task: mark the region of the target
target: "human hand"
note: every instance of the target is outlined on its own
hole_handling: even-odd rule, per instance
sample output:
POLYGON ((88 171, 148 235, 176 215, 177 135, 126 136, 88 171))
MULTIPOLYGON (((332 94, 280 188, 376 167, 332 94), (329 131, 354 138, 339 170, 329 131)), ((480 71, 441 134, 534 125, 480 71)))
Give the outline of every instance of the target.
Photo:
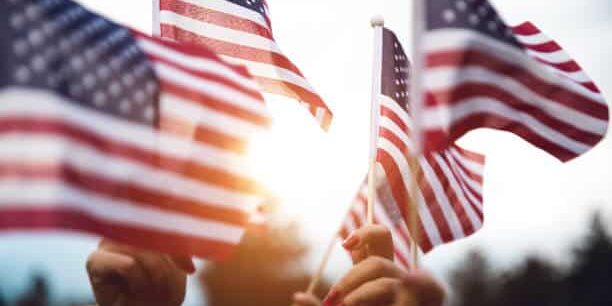
POLYGON ((299 292, 293 295, 293 302, 292 306, 321 306, 321 302, 318 298, 311 294, 299 292))
POLYGON ((108 240, 102 240, 97 250, 92 253, 88 258, 86 266, 92 288, 98 305, 103 306, 180 306, 184 299, 187 273, 195 273, 195 267, 190 258, 173 258, 169 256, 128 246, 115 243, 108 240))
POLYGON ((444 304, 445 292, 440 283, 433 278, 430 274, 422 270, 413 270, 401 278, 402 284, 399 288, 396 294, 396 301, 394 306, 410 306, 414 305, 423 306, 441 306, 444 304))
POLYGON ((353 263, 356 264, 370 256, 376 256, 392 260, 394 256, 394 250, 392 237, 390 231, 385 226, 377 225, 367 225, 352 232, 342 244, 345 249, 350 252, 353 263))
POLYGON ((333 286, 322 306, 442 306, 445 294, 440 284, 429 274, 420 270, 405 272, 388 259, 376 256, 367 258, 356 265, 337 283, 333 286))
POLYGON ((393 242, 390 232, 383 226, 373 225, 375 226, 367 226, 355 231, 344 241, 343 246, 350 252, 355 265, 338 283, 333 286, 323 304, 325 306, 442 306, 444 299, 444 291, 439 283, 428 273, 418 270, 406 272, 393 263, 393 242))

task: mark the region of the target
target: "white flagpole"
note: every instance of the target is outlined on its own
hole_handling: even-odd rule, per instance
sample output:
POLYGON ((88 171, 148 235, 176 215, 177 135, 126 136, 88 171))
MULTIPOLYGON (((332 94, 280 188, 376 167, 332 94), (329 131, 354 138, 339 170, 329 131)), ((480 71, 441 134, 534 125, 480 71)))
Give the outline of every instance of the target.
POLYGON ((152 22, 152 35, 155 36, 159 36, 161 35, 160 16, 160 0, 153 0, 152 3, 152 17, 153 15, 152 22))
POLYGON ((418 225, 418 219, 419 203, 416 194, 418 191, 418 180, 421 175, 419 164, 419 158, 423 151, 423 141, 421 133, 421 129, 423 94, 423 81, 422 74, 424 66, 424 60, 422 52, 422 40, 425 24, 424 25, 425 17, 424 5, 426 0, 413 0, 412 35, 412 51, 413 67, 410 77, 411 82, 410 93, 410 109, 413 121, 412 135, 415 145, 414 151, 410 158, 410 164, 412 175, 409 188, 410 198, 408 223, 409 221, 409 229, 412 236, 411 251, 412 262, 415 268, 419 268, 419 263, 418 248, 420 243, 421 237, 420 229, 418 225))
POLYGON ((376 158, 378 143, 379 116, 380 112, 379 97, 381 93, 382 56, 382 51, 384 19, 380 16, 376 16, 371 19, 371 25, 374 30, 373 68, 372 81, 371 111, 370 124, 370 160, 368 176, 368 191, 367 214, 368 224, 374 224, 374 204, 376 200, 376 158))

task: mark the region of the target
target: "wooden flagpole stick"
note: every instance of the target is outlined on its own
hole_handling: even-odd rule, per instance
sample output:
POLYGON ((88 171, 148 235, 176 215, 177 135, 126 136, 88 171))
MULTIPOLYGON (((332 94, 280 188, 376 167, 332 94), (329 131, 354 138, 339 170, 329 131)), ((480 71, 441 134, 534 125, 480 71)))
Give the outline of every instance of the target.
POLYGON ((370 126, 370 156, 368 178, 368 188, 367 219, 369 225, 374 224, 374 204, 376 200, 376 158, 378 143, 379 116, 380 112, 379 99, 381 92, 382 55, 382 36, 384 23, 384 19, 380 16, 376 16, 371 19, 371 25, 374 30, 373 68, 372 83, 371 109, 370 126))
POLYGON ((155 36, 159 36, 161 35, 160 16, 160 0, 153 0, 152 3, 153 7, 152 8, 152 17, 153 15, 152 22, 152 35, 155 36))
POLYGON ((335 232, 333 237, 329 243, 325 252, 322 260, 315 274, 311 280, 307 289, 306 294, 314 295, 316 289, 324 272, 331 257, 333 250, 338 238, 338 234, 339 230, 335 232))
MULTIPOLYGON (((344 225, 343 221, 338 228, 334 233, 329 243, 322 259, 317 269, 316 273, 311 280, 307 289, 306 293, 310 294, 314 294, 314 293, 330 259, 335 245, 338 239, 340 233, 344 225)), ((349 208, 345 214, 345 216, 349 214, 353 208, 353 201, 349 207, 349 208)))
POLYGON ((410 232, 412 236, 411 251, 412 262, 415 268, 419 268, 419 263, 418 248, 420 244, 421 236, 420 229, 418 225, 418 218, 419 204, 417 195, 418 189, 419 178, 421 174, 419 163, 419 157, 422 153, 423 149, 423 141, 421 133, 422 106, 423 100, 423 84, 422 73, 424 66, 422 52, 422 37, 424 30, 424 0, 413 0, 412 33, 412 51, 413 67, 410 77, 411 82, 410 95, 410 109, 413 121, 412 136, 414 143, 414 151, 410 156, 410 165, 412 177, 409 188, 410 200, 408 209, 409 215, 408 219, 410 232))

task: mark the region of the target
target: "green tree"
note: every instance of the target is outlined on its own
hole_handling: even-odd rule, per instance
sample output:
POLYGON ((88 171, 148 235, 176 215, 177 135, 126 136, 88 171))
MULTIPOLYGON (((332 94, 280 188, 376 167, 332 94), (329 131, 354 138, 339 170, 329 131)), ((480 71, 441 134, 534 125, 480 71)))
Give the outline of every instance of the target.
POLYGON ((575 250, 575 262, 570 272, 568 280, 571 295, 570 299, 571 305, 607 306, 612 305, 612 238, 606 230, 605 225, 602 219, 601 213, 596 213, 591 220, 590 232, 584 241, 584 244, 575 250))
POLYGON ((46 278, 40 275, 35 275, 31 281, 31 286, 28 291, 23 294, 17 301, 17 306, 45 306, 49 305, 49 286, 48 282, 46 278))
POLYGON ((513 306, 517 305, 526 306, 568 306, 568 293, 564 275, 558 267, 539 258, 535 257, 528 257, 522 265, 503 275, 500 282, 500 289, 496 299, 496 305, 501 306, 513 306))
POLYGON ((461 263, 458 269, 452 272, 451 277, 451 285, 453 289, 452 301, 452 305, 457 306, 493 306, 492 300, 498 288, 495 278, 488 261, 482 252, 478 250, 474 250, 469 253, 465 262, 461 263))

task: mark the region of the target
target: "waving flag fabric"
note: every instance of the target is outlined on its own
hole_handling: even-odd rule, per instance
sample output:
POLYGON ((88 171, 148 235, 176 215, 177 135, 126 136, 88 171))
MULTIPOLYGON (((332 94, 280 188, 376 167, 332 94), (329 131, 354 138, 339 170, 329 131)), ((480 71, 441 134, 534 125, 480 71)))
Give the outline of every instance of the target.
POLYGON ((257 183, 246 170, 243 151, 250 134, 267 127, 269 120, 263 99, 245 69, 225 63, 207 49, 166 42, 126 29, 92 13, 70 0, 21 0, 1 2, 0 61, 0 213, 0 230, 66 229, 96 233, 121 242, 175 254, 185 254, 214 259, 223 258, 239 243, 251 209, 260 199, 257 183))
POLYGON ((426 1, 426 27, 422 42, 425 60, 424 77, 424 90, 429 93, 423 104, 423 128, 426 150, 437 150, 445 147, 470 130, 481 127, 493 128, 512 132, 563 161, 568 161, 584 153, 597 144, 607 132, 609 117, 608 107, 602 95, 580 67, 554 42, 529 23, 513 28, 507 26, 487 1, 440 0, 436 1, 426 1))
MULTIPOLYGON (((392 235, 394 246, 394 259, 397 264, 406 270, 409 270, 411 266, 410 260, 411 252, 410 253, 411 240, 409 232, 398 207, 392 199, 388 187, 384 182, 378 185, 377 191, 379 200, 374 204, 374 223, 382 225, 388 228, 392 235)), ((339 235, 343 240, 347 239, 351 232, 367 224, 367 192, 368 188, 366 179, 361 186, 351 205, 351 209, 343 224, 339 235)))
MULTIPOLYGON (((436 246, 468 236, 483 226, 483 184, 484 156, 463 149, 454 145, 451 148, 419 158, 418 189, 416 196, 419 203, 418 211, 419 243, 422 250, 426 253, 436 246)), ((410 199, 409 188, 413 175, 410 170, 409 157, 414 151, 414 144, 411 133, 412 120, 410 114, 408 96, 409 61, 400 43, 394 33, 387 29, 383 29, 382 49, 381 92, 379 96, 380 106, 379 134, 377 154, 377 174, 379 185, 377 189, 380 203, 375 203, 375 213, 381 224, 397 229, 396 239, 404 240, 399 246, 408 243, 407 237, 397 225, 398 216, 407 216, 406 212, 410 199)), ((362 200, 358 201, 346 224, 353 224, 355 228, 363 222, 362 200)), ((409 253, 408 249, 401 247, 396 253, 399 263, 409 253)))
POLYGON ((286 96, 300 101, 310 112, 325 130, 329 127, 332 117, 332 113, 299 70, 281 51, 274 39, 266 2, 262 0, 155 0, 156 21, 159 25, 159 31, 162 37, 184 42, 190 42, 207 46, 230 61, 245 65, 258 82, 263 91, 286 96))

